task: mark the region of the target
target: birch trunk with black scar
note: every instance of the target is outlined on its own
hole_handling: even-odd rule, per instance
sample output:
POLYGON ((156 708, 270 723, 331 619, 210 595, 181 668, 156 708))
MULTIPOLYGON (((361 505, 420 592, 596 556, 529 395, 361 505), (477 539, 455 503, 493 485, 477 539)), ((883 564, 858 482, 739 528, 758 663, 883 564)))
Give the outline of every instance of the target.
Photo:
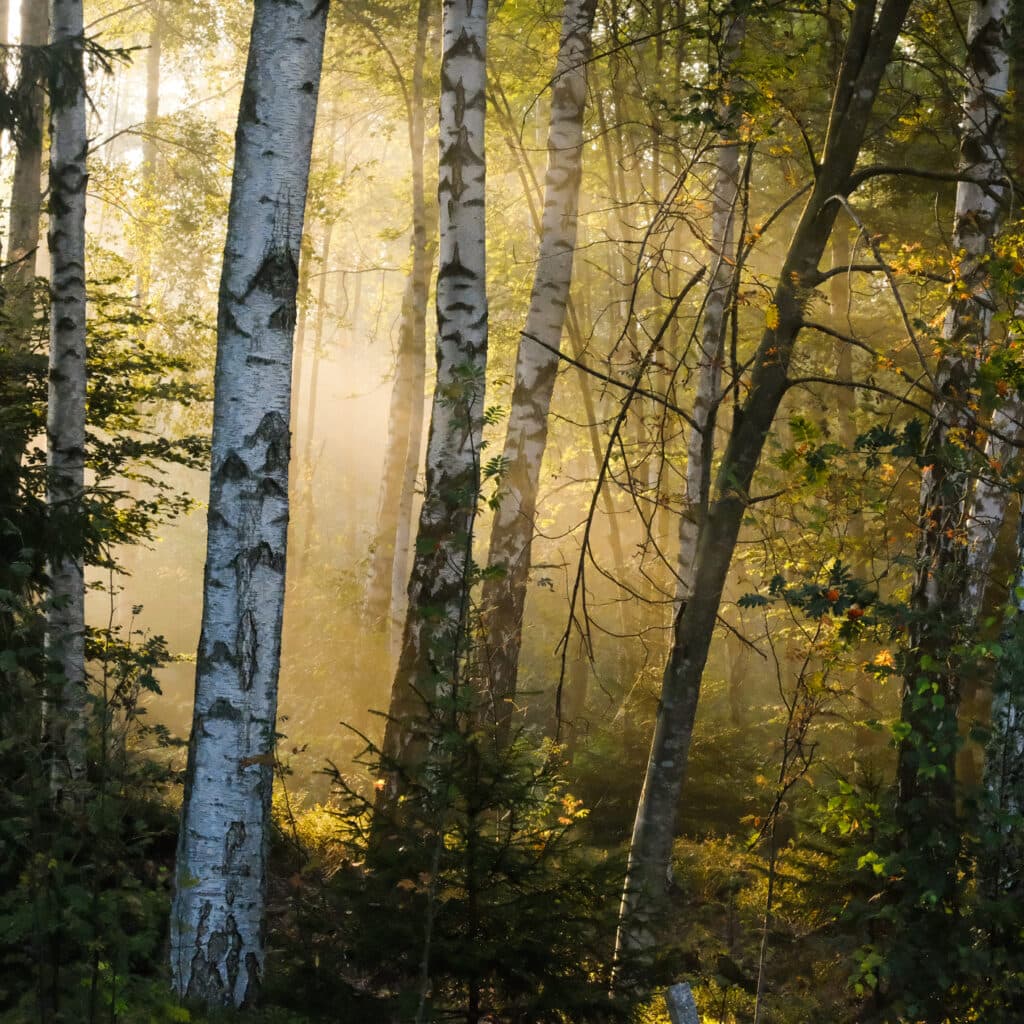
POLYGON ((553 77, 546 182, 539 255, 528 314, 518 347, 513 392, 502 459, 501 502, 494 515, 487 566, 505 571, 486 580, 481 599, 487 638, 485 699, 499 749, 507 745, 516 684, 541 466, 546 446, 549 410, 559 362, 558 354, 570 292, 577 228, 579 193, 582 171, 583 118, 587 95, 587 73, 596 0, 566 0, 555 73, 553 77))
POLYGON ((847 192, 879 86, 911 0, 885 0, 876 18, 873 0, 859 0, 853 10, 840 78, 835 89, 823 153, 814 186, 797 225, 772 298, 778 313, 778 325, 765 331, 753 358, 749 393, 737 413, 716 481, 714 496, 698 543, 691 596, 674 623, 672 650, 665 671, 655 730, 632 837, 617 938, 616 986, 627 987, 633 982, 630 964, 648 959, 655 941, 654 928, 665 901, 678 803, 684 777, 703 673, 725 583, 763 446, 787 387, 788 368, 806 307, 821 279, 819 265, 839 207, 835 197, 847 192))
POLYGON ((428 0, 420 0, 417 17, 417 32, 407 114, 412 175, 412 205, 411 270, 403 298, 395 364, 395 375, 389 411, 388 440, 380 493, 377 531, 366 594, 365 611, 370 623, 384 620, 393 646, 401 636, 403 616, 402 594, 407 584, 409 542, 416 479, 422 445, 426 359, 426 318, 430 279, 425 184, 424 149, 425 120, 423 79, 431 6, 428 0))
POLYGON ((181 997, 211 1006, 246 1006, 257 997, 264 964, 264 908, 288 517, 291 363, 301 238, 327 13, 324 0, 256 0, 236 135, 236 153, 220 292, 207 550, 201 637, 197 656, 196 693, 176 868, 176 889, 171 916, 170 955, 173 988, 181 997))
MULTIPOLYGON (((724 101, 718 112, 725 129, 718 143, 712 201, 712 230, 710 258, 712 267, 698 349, 697 385, 693 411, 694 422, 688 438, 685 506, 679 522, 679 549, 676 605, 684 603, 692 592, 694 564, 698 539, 709 501, 716 420, 720 399, 727 312, 735 274, 735 262, 732 255, 735 215, 739 186, 739 145, 736 139, 735 104, 724 101)), ((734 17, 726 32, 722 47, 723 73, 727 80, 730 68, 735 62, 745 34, 745 16, 734 17)))
POLYGON ((51 44, 63 64, 65 88, 51 95, 49 233, 51 280, 49 379, 47 418, 47 507, 54 536, 71 538, 71 550, 54 556, 50 564, 52 606, 47 615, 46 648, 60 675, 46 713, 47 731, 52 761, 51 787, 55 801, 80 802, 86 774, 87 696, 84 662, 84 571, 81 554, 74 550, 74 538, 80 537, 85 461, 86 348, 86 298, 85 229, 87 173, 86 103, 83 60, 83 0, 50 0, 51 44))
MULTIPOLYGON (((3 300, 7 326, 2 342, 2 358, 16 360, 29 350, 34 319, 34 292, 37 250, 39 246, 42 199, 43 125, 45 113, 45 95, 40 72, 29 93, 24 128, 16 142, 9 218, 7 267, 3 275, 3 300)), ((0 504, 15 500, 21 460, 29 439, 27 426, 8 436, 0 452, 0 504)), ((23 3, 21 7, 21 38, 24 46, 42 47, 46 44, 49 30, 49 11, 46 3, 23 3)), ((24 404, 23 372, 5 372, 4 404, 11 410, 24 404)), ((19 74, 23 77, 31 72, 31 65, 23 59, 19 74)))
POLYGON ((425 490, 408 593, 408 610, 383 745, 385 783, 378 797, 378 823, 387 820, 404 788, 404 778, 417 773, 426 760, 434 731, 435 697, 450 696, 457 679, 467 608, 472 529, 478 500, 487 344, 487 311, 485 265, 485 194, 486 0, 444 0, 439 131, 439 267, 437 283, 437 374, 428 441, 425 490))
MULTIPOLYGON (((919 798, 936 801, 935 813, 953 821, 959 685, 954 672, 939 672, 937 682, 945 706, 941 709, 918 693, 919 679, 937 674, 922 668, 921 659, 927 657, 942 665, 948 661, 939 649, 964 638, 963 588, 968 579, 968 545, 963 542, 973 474, 966 462, 976 421, 971 407, 979 356, 988 342, 992 308, 986 263, 1003 213, 1004 179, 1003 105, 1008 82, 1007 28, 1008 0, 974 0, 968 25, 966 80, 959 169, 976 180, 957 183, 953 248, 959 262, 958 277, 962 286, 947 313, 943 328, 944 352, 935 376, 931 423, 925 440, 919 514, 920 537, 910 603, 915 615, 909 637, 912 652, 904 682, 902 716, 913 732, 900 746, 898 773, 899 800, 902 807, 919 798)), ((936 843, 932 853, 944 862, 949 892, 955 890, 955 852, 936 843)))

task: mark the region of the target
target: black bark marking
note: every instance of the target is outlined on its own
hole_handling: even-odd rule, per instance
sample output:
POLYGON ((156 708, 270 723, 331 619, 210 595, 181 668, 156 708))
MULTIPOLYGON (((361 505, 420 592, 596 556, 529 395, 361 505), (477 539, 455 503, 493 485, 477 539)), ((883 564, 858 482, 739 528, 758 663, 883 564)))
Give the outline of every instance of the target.
POLYGON ((438 275, 438 279, 442 280, 454 277, 468 278, 473 281, 476 281, 478 276, 474 271, 462 264, 458 246, 456 243, 451 259, 441 265, 438 275))
POLYGON ((219 484, 229 481, 236 482, 249 478, 251 474, 246 462, 234 451, 230 451, 215 474, 215 482, 219 484))
POLYGON ((241 711, 232 705, 226 698, 220 697, 211 705, 204 717, 208 719, 220 719, 232 721, 241 721, 242 717, 241 711))
POLYGON ((477 61, 483 61, 483 55, 476 37, 468 34, 464 27, 459 36, 449 49, 444 55, 444 61, 448 61, 464 57, 477 61))
POLYGON ((246 296, 259 289, 277 298, 294 304, 298 283, 298 270, 296 261, 290 250, 286 246, 276 245, 267 253, 251 281, 246 292, 246 296))
POLYGON ((271 329, 287 332, 291 332, 294 328, 296 323, 296 307, 294 303, 284 303, 276 308, 271 315, 269 319, 268 324, 271 329))
POLYGON ((237 633, 237 655, 239 667, 239 680, 242 690, 247 692, 251 690, 258 667, 258 632, 252 612, 247 609, 241 617, 237 633))

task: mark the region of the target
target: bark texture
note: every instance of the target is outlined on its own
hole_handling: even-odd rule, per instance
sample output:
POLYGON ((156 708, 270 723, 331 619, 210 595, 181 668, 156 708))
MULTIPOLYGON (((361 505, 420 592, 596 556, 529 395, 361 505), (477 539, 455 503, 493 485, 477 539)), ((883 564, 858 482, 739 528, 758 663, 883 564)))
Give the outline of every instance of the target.
POLYGON ((202 629, 197 659, 196 692, 171 920, 170 955, 173 987, 181 997, 214 1006, 242 1006, 255 1000, 263 971, 264 905, 288 518, 291 363, 301 238, 327 12, 322 0, 256 0, 236 136, 236 154, 219 302, 212 459, 202 629))
MULTIPOLYGON (((45 96, 40 72, 31 89, 24 127, 16 141, 9 219, 7 268, 3 276, 3 300, 7 326, 0 341, 0 360, 3 364, 1 389, 4 408, 11 412, 24 407, 24 370, 18 365, 28 349, 34 316, 33 294, 35 281, 36 255, 39 246, 42 198, 43 121, 45 114, 45 96)), ((0 504, 17 500, 20 464, 28 441, 28 426, 24 423, 5 423, 5 442, 0 453, 0 504)), ((21 9, 21 38, 24 46, 42 47, 48 42, 49 11, 46 3, 23 3, 21 9)), ((19 74, 25 76, 33 73, 33 64, 23 60, 19 74)))
MULTIPOLYGON (((677 601, 680 605, 687 600, 693 588, 693 572, 700 530, 706 514, 710 495, 716 416, 721 397, 721 384, 727 312, 735 275, 735 263, 732 257, 734 218, 739 186, 739 148, 734 117, 730 117, 730 105, 726 102, 719 108, 719 116, 727 127, 718 143, 712 201, 711 246, 712 274, 709 283, 698 349, 697 385, 693 408, 693 423, 687 445, 685 506, 679 521, 679 539, 677 601)), ((745 31, 745 15, 734 17, 726 32, 722 50, 725 78, 738 55, 745 31)))
POLYGON ((528 313, 518 346, 513 392, 504 449, 501 502, 493 518, 488 566, 505 572, 488 578, 481 597, 487 631, 486 696, 489 716, 496 725, 498 747, 506 745, 515 693, 540 474, 547 438, 549 410, 559 362, 558 354, 568 306, 577 233, 579 194, 582 171, 583 119, 587 96, 587 66, 591 53, 596 0, 566 0, 559 49, 553 80, 544 203, 538 260, 528 313))
POLYGON ((487 313, 485 263, 485 175, 484 140, 487 3, 483 0, 444 0, 439 129, 439 264, 437 291, 436 383, 431 413, 424 500, 420 515, 408 596, 409 606, 384 740, 385 784, 379 795, 378 810, 391 812, 407 778, 423 764, 433 730, 434 697, 450 695, 456 681, 467 608, 467 575, 479 484, 487 340, 487 313))
POLYGON ((86 162, 86 101, 83 66, 83 0, 50 0, 51 43, 62 70, 63 87, 51 95, 50 150, 49 248, 51 264, 51 309, 47 427, 47 505, 55 536, 69 538, 69 552, 55 556, 50 565, 52 606, 47 617, 46 647, 61 676, 46 715, 52 762, 52 787, 55 800, 79 800, 86 773, 87 697, 84 663, 84 570, 74 539, 81 534, 80 522, 85 462, 86 356, 86 272, 85 268, 86 162))
POLYGON ((824 147, 814 186, 791 241, 772 300, 779 317, 776 327, 765 330, 754 357, 747 398, 737 412, 697 551, 692 595, 674 624, 672 649, 664 675, 661 701, 632 838, 617 941, 620 985, 630 983, 629 960, 648 956, 653 940, 652 928, 664 901, 671 860, 678 801, 684 777, 701 681, 721 597, 761 451, 787 385, 787 372, 805 308, 820 281, 819 264, 839 208, 835 197, 847 193, 879 86, 911 0, 885 0, 877 13, 874 0, 860 0, 853 9, 840 77, 834 95, 824 147))
MULTIPOLYGON (((953 819, 957 714, 960 693, 956 670, 924 668, 924 657, 946 666, 944 651, 964 637, 964 586, 970 590, 987 572, 977 561, 986 544, 973 545, 974 570, 968 568, 970 546, 965 535, 972 486, 971 446, 977 424, 971 406, 979 358, 988 342, 992 307, 986 262, 1003 212, 1004 178, 1003 110, 1008 82, 1007 25, 1008 0, 976 0, 972 7, 967 32, 966 84, 959 168, 974 178, 957 186, 953 246, 959 284, 943 325, 943 355, 935 376, 931 423, 926 441, 919 510, 919 539, 911 601, 910 657, 903 690, 903 719, 913 730, 900 747, 898 779, 900 804, 906 808, 919 799, 939 801, 945 812, 936 807, 933 813, 953 819), (942 696, 942 708, 931 699, 933 682, 942 696)), ((935 854, 946 859, 950 892, 955 889, 955 853, 935 845, 935 854)), ((975 532, 990 529, 991 508, 976 509, 975 532)), ((976 611, 969 613, 970 625, 975 622, 976 611)))

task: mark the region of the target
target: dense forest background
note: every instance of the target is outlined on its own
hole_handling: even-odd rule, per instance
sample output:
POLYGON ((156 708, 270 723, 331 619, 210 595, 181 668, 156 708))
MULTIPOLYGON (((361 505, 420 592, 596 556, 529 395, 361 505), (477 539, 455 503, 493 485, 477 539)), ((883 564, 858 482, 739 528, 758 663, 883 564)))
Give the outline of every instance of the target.
POLYGON ((1022 636, 1024 589, 1021 163, 1021 11, 1000 0, 708 0, 471 0, 317 3, 312 0, 0 0, 0 207, 0 1020, 59 1021, 734 1022, 1010 1022, 1024 1019, 1022 636), (237 549, 256 603, 213 613, 226 495, 255 447, 287 550, 237 549), (266 292, 286 378, 233 376, 228 362, 257 331, 236 311, 266 292), (230 456, 217 453, 224 408, 278 401, 230 456), (58 410, 76 408, 64 337, 80 325, 82 441, 65 441, 58 410), (220 738, 212 719, 245 723, 220 793, 203 737, 220 738), (236 791, 236 776, 256 788, 207 848, 188 845, 236 791), (219 670, 266 697, 269 721, 233 702, 219 670), (269 568, 283 589, 283 618, 259 620, 269 568), (287 92, 295 103, 295 139, 265 112, 287 92), (243 289, 230 282, 247 245, 265 258, 243 289), (293 89, 299 42, 313 49, 326 21, 326 43, 293 89), (274 157, 302 184, 258 185, 274 157), (84 260, 66 253, 76 209, 84 219, 84 260), (204 856, 227 889, 219 910, 208 888, 204 856), (247 186, 289 199, 269 216, 247 186), (75 580, 84 581, 84 625, 74 625, 75 580))

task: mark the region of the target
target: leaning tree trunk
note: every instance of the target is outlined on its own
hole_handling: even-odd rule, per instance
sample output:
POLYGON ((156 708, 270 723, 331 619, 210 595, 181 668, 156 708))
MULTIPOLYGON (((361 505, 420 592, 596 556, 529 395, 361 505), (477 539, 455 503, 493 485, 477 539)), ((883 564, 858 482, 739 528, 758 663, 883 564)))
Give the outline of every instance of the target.
POLYGON ((558 354, 569 298, 576 241, 579 195, 582 172, 583 118, 587 95, 587 67, 592 48, 591 35, 597 0, 566 0, 552 93, 544 206, 539 255, 530 305, 518 349, 513 392, 503 456, 502 495, 492 526, 488 566, 503 573, 490 575, 485 582, 481 602, 487 631, 486 686, 487 711, 496 728, 496 742, 500 750, 507 744, 521 647, 523 618, 531 556, 538 485, 547 436, 549 409, 559 362, 558 354))
POLYGON ((83 0, 51 0, 51 44, 60 63, 62 88, 51 90, 49 233, 51 292, 49 378, 47 421, 47 504, 54 538, 67 539, 67 549, 56 553, 50 562, 51 600, 46 633, 46 648, 59 673, 47 712, 47 728, 52 760, 52 788, 55 801, 81 799, 86 772, 87 696, 84 662, 84 573, 80 542, 85 461, 86 325, 85 225, 87 174, 86 102, 83 59, 83 0))
POLYGON ((847 193, 881 80, 911 0, 886 0, 876 18, 873 0, 859 0, 853 10, 841 76, 835 89, 822 158, 811 193, 791 241, 773 297, 778 323, 765 331, 753 359, 749 392, 737 415, 715 484, 715 494, 702 530, 694 566, 694 583, 690 599, 677 617, 650 754, 632 836, 617 939, 618 983, 627 986, 631 979, 630 962, 650 956, 654 939, 652 928, 665 901, 679 797, 684 777, 701 682, 721 597, 763 446, 787 386, 787 373, 805 307, 821 278, 819 264, 839 208, 836 197, 847 193))
POLYGON ((328 5, 319 0, 256 0, 236 136, 236 154, 220 291, 207 549, 201 638, 197 655, 196 694, 176 869, 176 890, 171 917, 170 956, 173 988, 182 997, 216 1007, 251 1004, 258 992, 264 964, 264 911, 288 516, 291 364, 301 239, 328 5))
MULTIPOLYGON (((734 218, 739 186, 739 145, 736 139, 735 103, 723 102, 718 113, 726 127, 718 145, 712 201, 711 255, 713 271, 708 288, 698 354, 699 361, 692 424, 687 446, 685 507, 679 521, 679 539, 677 599, 680 605, 688 599, 693 587, 693 571, 699 535, 709 503, 716 416, 721 397, 721 384, 727 309, 732 294, 735 269, 732 253, 734 218)), ((725 78, 735 61, 745 33, 745 16, 737 15, 726 32, 722 51, 725 78)))
POLYGON ((388 439, 381 485, 376 535, 366 592, 365 613, 371 623, 384 620, 390 638, 401 637, 402 622, 396 611, 401 602, 397 593, 408 583, 408 537, 411 531, 414 490, 422 445, 426 351, 426 316, 430 279, 424 157, 424 65, 432 4, 427 0, 419 0, 416 41, 407 112, 412 178, 412 207, 411 270, 403 298, 389 414, 388 439))
POLYGON ((437 368, 427 453, 425 494, 419 521, 402 648, 393 688, 383 747, 385 782, 378 799, 379 823, 393 812, 407 779, 420 773, 434 732, 435 697, 450 695, 456 685, 467 610, 471 543, 479 488, 487 341, 487 313, 485 263, 485 175, 484 142, 487 0, 444 0, 439 131, 439 198, 440 216, 436 364, 437 368))

